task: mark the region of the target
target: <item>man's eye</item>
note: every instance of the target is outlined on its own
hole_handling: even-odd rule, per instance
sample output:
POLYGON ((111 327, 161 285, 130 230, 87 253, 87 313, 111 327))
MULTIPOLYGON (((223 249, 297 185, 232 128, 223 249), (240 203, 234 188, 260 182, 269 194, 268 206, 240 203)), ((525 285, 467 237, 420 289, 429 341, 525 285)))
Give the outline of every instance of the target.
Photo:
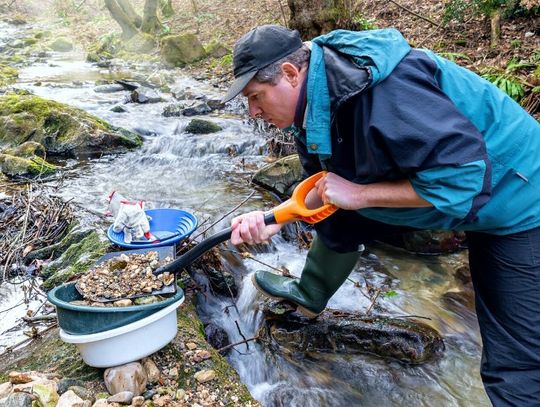
POLYGON ((254 101, 258 99, 259 95, 258 94, 254 94, 250 96, 250 99, 254 101))

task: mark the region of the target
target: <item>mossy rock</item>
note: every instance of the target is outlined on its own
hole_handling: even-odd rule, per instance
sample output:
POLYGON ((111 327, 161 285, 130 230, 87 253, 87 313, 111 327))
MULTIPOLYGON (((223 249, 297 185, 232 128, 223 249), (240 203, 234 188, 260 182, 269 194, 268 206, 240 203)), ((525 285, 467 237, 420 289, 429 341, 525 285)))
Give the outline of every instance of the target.
POLYGON ((205 46, 206 52, 207 55, 214 58, 221 58, 232 53, 231 50, 221 43, 219 42, 213 42, 205 46))
POLYGON ((255 173, 252 179, 252 182, 276 193, 282 197, 287 197, 291 195, 294 188, 302 178, 303 172, 299 158, 297 154, 293 154, 285 157, 263 167, 255 173))
POLYGON ((27 158, 37 155, 43 158, 45 153, 45 148, 40 143, 29 141, 17 146, 4 150, 3 153, 18 157, 27 158))
POLYGON ((68 52, 72 50, 73 50, 73 46, 72 42, 65 38, 61 37, 55 40, 49 44, 49 47, 53 50, 59 52, 68 52))
POLYGON ((0 171, 6 175, 11 177, 20 176, 36 176, 49 174, 53 173, 59 169, 59 167, 49 163, 37 156, 32 156, 29 158, 24 158, 6 154, 0 153, 0 171))
POLYGON ((85 272, 89 270, 94 265, 95 261, 105 254, 110 245, 108 241, 102 240, 94 230, 79 242, 73 244, 56 260, 52 262, 42 271, 42 276, 47 279, 42 286, 45 290, 49 290, 63 283, 75 274, 85 272))
POLYGON ((60 241, 54 244, 44 247, 40 249, 34 250, 27 254, 25 260, 29 262, 35 259, 45 260, 46 259, 56 259, 71 246, 76 243, 81 241, 89 235, 94 232, 93 229, 81 226, 77 221, 73 221, 69 226, 67 231, 60 241))
POLYGON ((114 153, 123 152, 142 145, 142 140, 139 135, 110 125, 106 122, 79 109, 57 102, 45 99, 32 95, 21 95, 11 94, 0 97, 0 146, 9 147, 17 146, 27 141, 33 141, 39 143, 45 147, 47 155, 56 155, 68 157, 95 156, 105 153, 114 153))
POLYGON ((222 127, 210 121, 201 119, 192 119, 186 127, 185 132, 193 134, 208 134, 218 132, 222 130, 222 127))
POLYGON ((161 55, 165 61, 175 66, 182 66, 199 60, 206 56, 204 48, 198 39, 194 34, 183 34, 181 35, 170 35, 162 38, 161 43, 161 55))
POLYGON ((136 53, 149 53, 155 49, 156 45, 156 39, 152 36, 148 34, 143 33, 139 33, 130 39, 125 43, 124 48, 126 51, 136 53))
POLYGON ((0 86, 3 86, 11 84, 15 82, 15 81, 18 77, 18 72, 16 69, 4 64, 0 64, 0 86))

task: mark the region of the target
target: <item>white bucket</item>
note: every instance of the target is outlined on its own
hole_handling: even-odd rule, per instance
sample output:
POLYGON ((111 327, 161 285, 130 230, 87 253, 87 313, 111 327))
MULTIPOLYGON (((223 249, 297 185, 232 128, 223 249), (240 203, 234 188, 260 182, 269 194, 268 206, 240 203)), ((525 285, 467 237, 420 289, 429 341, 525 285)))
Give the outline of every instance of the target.
POLYGON ((69 334, 60 329, 60 338, 66 343, 75 343, 85 363, 91 366, 102 368, 116 366, 139 360, 157 351, 165 346, 176 336, 177 326, 176 309, 184 302, 184 296, 180 300, 164 308, 149 316, 124 326, 94 334, 80 335, 69 334))

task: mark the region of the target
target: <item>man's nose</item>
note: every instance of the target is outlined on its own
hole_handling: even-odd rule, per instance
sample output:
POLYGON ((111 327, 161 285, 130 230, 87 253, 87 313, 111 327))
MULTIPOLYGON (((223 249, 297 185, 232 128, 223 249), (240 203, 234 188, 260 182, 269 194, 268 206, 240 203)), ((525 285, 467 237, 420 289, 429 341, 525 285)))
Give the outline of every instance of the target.
POLYGON ((256 118, 260 117, 262 113, 262 110, 257 105, 253 103, 249 103, 249 113, 251 117, 256 118))

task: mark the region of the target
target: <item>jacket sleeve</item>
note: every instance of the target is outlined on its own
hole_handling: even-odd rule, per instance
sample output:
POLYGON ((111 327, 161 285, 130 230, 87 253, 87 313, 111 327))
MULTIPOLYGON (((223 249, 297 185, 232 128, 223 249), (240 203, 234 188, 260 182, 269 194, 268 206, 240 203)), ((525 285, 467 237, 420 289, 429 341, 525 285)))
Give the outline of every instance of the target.
POLYGON ((393 159, 395 164, 409 179, 418 195, 433 204, 436 209, 448 216, 469 222, 473 221, 478 210, 488 201, 491 191, 491 165, 489 161, 483 136, 465 115, 461 113, 457 106, 440 88, 435 78, 436 64, 427 58, 409 56, 397 66, 393 73, 369 92, 362 109, 370 109, 368 128, 364 134, 375 139, 393 159))

